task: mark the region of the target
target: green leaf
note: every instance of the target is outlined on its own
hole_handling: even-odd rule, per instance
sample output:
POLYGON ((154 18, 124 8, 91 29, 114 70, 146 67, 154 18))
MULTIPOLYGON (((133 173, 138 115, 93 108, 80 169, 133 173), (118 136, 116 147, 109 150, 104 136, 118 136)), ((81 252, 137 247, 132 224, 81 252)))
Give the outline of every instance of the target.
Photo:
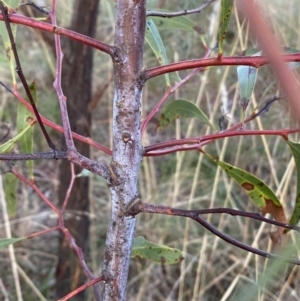
MULTIPOLYGON (((247 66, 241 65, 243 66, 238 66, 237 69, 238 80, 240 88, 241 106, 241 121, 243 122, 245 118, 245 113, 250 99, 253 92, 257 77, 258 69, 251 66, 247 66)), ((260 51, 255 54, 252 56, 257 56, 261 55, 261 51, 260 51)))
MULTIPOLYGON (((152 19, 148 19, 147 22, 146 33, 145 38, 147 42, 153 51, 156 57, 161 65, 166 65, 168 62, 166 53, 164 45, 160 35, 152 19)), ((170 86, 170 79, 168 74, 165 74, 165 77, 167 86, 170 86)))
POLYGON ((300 144, 288 140, 286 141, 290 148, 295 161, 297 177, 297 181, 296 198, 294 207, 292 215, 289 221, 289 224, 294 225, 295 225, 299 222, 300 218, 300 144))
MULTIPOLYGON (((175 29, 189 31, 194 31, 201 32, 200 28, 192 21, 188 18, 183 16, 177 16, 179 17, 171 18, 151 17, 157 28, 159 30, 175 29)), ((162 12, 172 12, 170 11, 162 10, 164 11, 162 12)))
POLYGON ((26 237, 22 237, 18 238, 0 238, 0 249, 2 249, 10 245, 22 240, 26 239, 26 237))
MULTIPOLYGON (((213 157, 209 154, 202 151, 207 157, 218 165, 232 178, 239 184, 240 184, 256 206, 261 209, 266 214, 265 210, 268 210, 271 202, 275 207, 282 208, 280 202, 272 190, 260 179, 244 170, 229 164, 221 161, 213 157)), ((270 213, 276 218, 278 213, 267 211, 270 213)))
POLYGON ((140 236, 135 238, 131 255, 131 258, 139 257, 149 259, 154 262, 159 263, 166 265, 172 264, 176 264, 180 263, 184 259, 181 251, 177 249, 168 247, 163 245, 159 245, 148 241, 143 237, 140 236))
POLYGON ((229 22, 231 15, 233 7, 233 0, 221 0, 221 11, 220 20, 219 39, 219 57, 222 57, 223 53, 223 46, 227 31, 229 22))
MULTIPOLYGON (((9 65, 9 68, 11 72, 14 87, 15 85, 16 87, 15 65, 15 61, 14 56, 12 49, 11 44, 5 23, 3 22, 4 21, 0 22, 0 33, 4 46, 9 65)), ((20 0, 6 0, 5 2, 3 1, 6 7, 10 10, 10 8, 15 8, 20 4, 20 0)), ((10 23, 10 24, 14 38, 15 40, 17 27, 16 24, 10 23)))
POLYGON ((161 114, 159 118, 159 127, 165 127, 167 126, 176 119, 179 118, 196 118, 202 122, 203 122, 209 126, 213 129, 215 129, 215 128, 210 122, 206 115, 201 111, 201 109, 196 106, 191 102, 184 100, 178 99, 180 100, 175 100, 169 103, 165 108, 161 114))
MULTIPOLYGON (((18 133, 21 133, 35 118, 34 114, 29 111, 22 103, 19 103, 17 117, 17 127, 18 133)), ((33 153, 33 139, 34 127, 31 127, 21 138, 20 136, 19 142, 21 150, 24 153, 33 153)), ((36 104, 37 103, 36 90, 36 85, 33 81, 29 88, 32 96, 35 103, 36 104)), ((34 180, 33 169, 33 160, 28 160, 27 163, 29 169, 30 177, 32 181, 34 180)), ((29 101, 27 97, 26 100, 29 104, 29 101)))
POLYGON ((90 171, 86 169, 82 169, 80 173, 75 176, 78 177, 90 177, 94 175, 95 174, 90 171))
POLYGON ((9 140, 5 143, 1 145, 0 146, 0 154, 5 154, 11 151, 11 150, 16 142, 30 129, 32 125, 28 125, 23 131, 13 138, 9 140))
POLYGON ((4 177, 4 189, 7 205, 9 216, 12 217, 15 215, 16 209, 17 199, 16 195, 17 191, 18 178, 12 173, 8 172, 10 173, 6 173, 4 177))

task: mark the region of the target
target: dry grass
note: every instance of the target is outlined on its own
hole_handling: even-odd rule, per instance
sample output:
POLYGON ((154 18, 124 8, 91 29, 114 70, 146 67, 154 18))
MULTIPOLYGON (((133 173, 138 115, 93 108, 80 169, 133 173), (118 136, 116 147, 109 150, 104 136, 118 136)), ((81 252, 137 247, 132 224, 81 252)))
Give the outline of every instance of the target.
MULTIPOLYGON (((146 239, 184 250, 185 259, 181 264, 163 268, 146 260, 132 260, 128 286, 129 300, 252 300, 286 300, 291 301, 300 299, 298 268, 265 260, 229 245, 191 221, 187 219, 145 214, 138 217, 137 235, 143 235, 146 239)), ((230 207, 250 211, 257 210, 243 191, 227 175, 196 152, 174 154, 167 156, 144 159, 139 182, 141 198, 146 202, 169 205, 180 208, 197 209, 212 207, 230 207)), ((296 177, 292 157, 283 140, 278 137, 242 137, 221 140, 210 144, 206 149, 227 162, 245 169, 261 178, 273 188, 290 214, 294 198, 296 177)), ((0 300, 17 300, 15 287, 18 282, 17 276, 13 276, 13 253, 19 277, 20 287, 24 300, 54 300, 52 293, 55 273, 57 240, 55 234, 21 243, 10 249, 1 250, 0 269, 0 300), (5 299, 6 292, 9 299, 5 299)), ((210 68, 196 76, 169 99, 182 98, 192 100, 203 109, 214 124, 225 113, 230 116, 227 126, 239 120, 239 94, 235 67, 210 68)), ((19 192, 20 197, 17 217, 6 223, 2 221, 0 225, 1 238, 7 235, 8 227, 14 236, 22 236, 52 225, 56 219, 31 190, 20 184, 19 192)), ((109 192, 104 181, 92 176, 91 202, 91 266, 95 273, 100 272, 105 240, 106 228, 110 209, 109 192)), ((275 0, 264 4, 267 21, 284 45, 300 49, 300 36, 298 30, 300 26, 300 5, 298 0, 283 1, 275 0)), ((28 53, 23 51, 23 61, 27 72, 37 79, 41 97, 40 106, 51 99, 56 100, 51 89, 53 59, 45 47, 39 47, 40 39, 30 30, 23 29, 19 31, 28 38, 23 48, 37 40, 28 53), (33 59, 39 58, 41 65, 30 64, 33 59)), ((206 216, 210 222, 226 233, 250 245, 271 251, 269 236, 270 226, 250 220, 224 215, 206 216)), ((143 139, 145 145, 170 139, 211 133, 207 127, 194 120, 178 120, 175 126, 156 133, 156 118, 149 125, 143 139)), ((192 33, 163 32, 170 62, 197 57, 203 52, 198 38, 192 33)), ((111 109, 113 89, 111 85, 94 110, 93 138, 107 146, 111 144, 111 109)), ((268 113, 248 124, 247 128, 255 129, 295 127, 283 100, 274 104, 268 113)), ((231 39, 226 46, 225 55, 237 54, 242 50, 255 46, 255 40, 250 37, 249 29, 235 11, 230 25, 231 39)), ((263 66, 259 72, 258 80, 248 113, 257 106, 262 106, 266 100, 278 93, 279 89, 269 68, 263 66)), ((57 162, 41 162, 36 165, 36 183, 54 202, 57 183, 57 162)), ((107 43, 113 43, 114 1, 102 0, 97 37, 107 43)), ((191 18, 203 28, 208 45, 213 46, 217 35, 218 3, 200 14, 191 18)), ((164 92, 162 78, 151 80, 145 88, 143 103, 143 117, 147 114, 164 92)), ((105 84, 112 71, 109 57, 98 52, 95 56, 94 91, 105 84)), ((15 102, 1 89, 1 107, 2 122, 11 122, 14 134, 15 102)), ((165 4, 168 9, 180 10, 180 5, 167 1, 149 1, 149 7, 165 4)), ((146 45, 145 66, 153 66, 156 61, 146 45)), ((61 12, 71 13, 71 4, 60 0, 61 12)), ((2 80, 11 78, 3 62, 0 66, 2 80)), ((54 120, 58 114, 54 105, 44 113, 54 120)), ((110 159, 92 149, 93 158, 106 161, 110 159)), ((198 1, 185 1, 185 8, 197 7, 198 1)), ((290 233, 291 241, 296 244, 299 235, 290 233)), ((285 252, 300 256, 295 249, 291 247, 285 252)), ((46 146, 38 142, 35 149, 42 149, 46 146)), ((26 172, 25 165, 18 163, 17 166, 26 172)), ((0 222, 6 212, 1 208, 0 222)), ((182 77, 188 72, 181 72, 182 77)))

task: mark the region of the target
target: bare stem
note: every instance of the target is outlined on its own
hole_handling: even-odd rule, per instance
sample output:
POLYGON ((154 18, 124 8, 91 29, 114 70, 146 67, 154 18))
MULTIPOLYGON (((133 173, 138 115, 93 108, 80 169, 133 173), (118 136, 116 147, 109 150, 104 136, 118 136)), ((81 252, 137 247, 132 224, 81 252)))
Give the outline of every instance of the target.
MULTIPOLYGON (((254 248, 237 240, 237 239, 231 237, 222 232, 206 221, 200 214, 219 213, 227 213, 233 215, 242 215, 251 218, 258 219, 264 222, 271 224, 275 224, 274 221, 265 218, 261 219, 261 216, 253 215, 253 214, 236 210, 227 208, 221 208, 198 210, 191 210, 177 209, 166 206, 159 206, 147 203, 143 203, 139 201, 134 203, 133 205, 128 207, 127 213, 134 216, 139 213, 152 213, 168 215, 188 217, 197 222, 211 232, 225 241, 239 248, 243 249, 247 251, 263 257, 277 260, 296 265, 300 265, 300 260, 297 258, 289 258, 278 255, 254 248)), ((296 227, 282 223, 276 222, 276 225, 280 227, 287 228, 299 231, 299 227, 296 227)))
POLYGON ((152 16, 167 18, 169 18, 181 16, 192 14, 199 13, 207 6, 215 1, 216 0, 209 0, 197 8, 189 10, 183 10, 178 12, 166 13, 168 12, 151 11, 147 11, 147 17, 152 16))
MULTIPOLYGON (((66 101, 67 99, 63 93, 61 85, 62 69, 63 54, 61 49, 61 45, 60 36, 56 35, 54 36, 55 40, 56 62, 56 73, 55 80, 53 84, 57 94, 59 101, 60 109, 62 120, 64 130, 64 134, 67 147, 68 150, 75 150, 75 145, 73 139, 69 121, 66 101)), ((52 0, 52 8, 49 14, 53 26, 57 26, 56 19, 56 0, 52 0)))
MULTIPOLYGON (((12 23, 24 25, 33 28, 56 34, 57 35, 63 36, 86 45, 104 52, 112 56, 113 54, 113 46, 104 43, 97 40, 78 33, 67 29, 56 26, 54 26, 51 24, 30 18, 17 14, 9 14, 9 21, 12 23)), ((0 14, 0 20, 4 20, 3 14, 0 14)))

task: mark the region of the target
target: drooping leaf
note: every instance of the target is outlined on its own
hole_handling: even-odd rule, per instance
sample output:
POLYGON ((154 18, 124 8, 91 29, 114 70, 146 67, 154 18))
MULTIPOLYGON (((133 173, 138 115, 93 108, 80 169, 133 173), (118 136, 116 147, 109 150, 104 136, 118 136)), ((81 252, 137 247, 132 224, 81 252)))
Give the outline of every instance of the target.
POLYGON ((16 195, 17 191, 18 178, 12 173, 8 172, 10 173, 6 173, 4 177, 4 188, 5 196, 7 204, 8 212, 10 217, 12 217, 15 215, 16 209, 17 199, 16 195))
POLYGON ((10 245, 22 240, 26 239, 26 237, 22 237, 18 238, 0 238, 0 249, 2 249, 10 245))
POLYGON ((180 100, 175 100, 169 103, 165 108, 161 114, 159 118, 159 127, 165 127, 167 126, 176 119, 179 118, 193 118, 193 117, 203 122, 212 128, 215 129, 215 127, 211 124, 209 120, 202 110, 193 104, 193 103, 186 100, 178 99, 180 100))
POLYGON ((290 218, 289 223, 289 224, 294 225, 295 225, 299 222, 300 218, 300 144, 288 140, 286 141, 290 148, 295 161, 297 177, 296 199, 292 215, 290 218))
POLYGON ((16 142, 34 125, 32 124, 30 125, 28 125, 23 131, 13 138, 4 143, 5 144, 0 145, 0 154, 5 154, 11 151, 11 150, 16 142))
MULTIPOLYGON (((237 69, 238 80, 240 88, 240 95, 241 101, 240 99, 241 107, 241 122, 243 122, 245 118, 245 113, 250 99, 253 92, 257 77, 258 69, 251 66, 247 66, 241 65, 243 66, 238 66, 237 69)), ((261 51, 257 52, 252 56, 257 56, 261 55, 261 51)), ((246 52, 246 56, 247 55, 251 54, 246 52)))
MULTIPOLYGON (((155 24, 152 19, 147 19, 147 24, 145 38, 147 42, 153 51, 156 57, 161 65, 164 65, 168 63, 167 57, 164 45, 158 30, 157 29, 155 24)), ((170 79, 168 74, 165 74, 165 78, 167 86, 170 86, 170 79)))
MULTIPOLYGON (((276 221, 286 224, 287 222, 283 208, 280 202, 274 192, 260 179, 244 170, 221 161, 207 153, 202 150, 205 155, 219 166, 232 178, 242 187, 255 204, 260 210, 264 214, 269 213, 273 216, 276 221)), ((276 231, 271 233, 271 237, 272 241, 276 244, 280 244, 283 239, 282 234, 284 233, 284 229, 280 227, 276 231)))
MULTIPOLYGON (((15 65, 15 61, 9 37, 6 26, 4 22, 0 22, 0 33, 4 46, 6 54, 9 64, 9 68, 11 72, 14 87, 15 85, 16 87, 15 65)), ((5 1, 1 1, 5 3, 4 4, 8 9, 9 12, 11 8, 14 9, 20 4, 20 0, 7 0, 5 1)), ((17 27, 16 24, 10 23, 10 24, 14 38, 15 40, 17 27)))
MULTIPOLYGON (((35 118, 34 114, 29 111, 22 103, 19 103, 17 117, 17 127, 18 133, 21 133, 35 118)), ((31 127, 21 138, 20 136, 19 142, 21 150, 24 153, 33 153, 33 139, 34 127, 31 127)), ((29 87, 32 97, 36 105, 37 102, 36 91, 36 86, 35 82, 32 82, 32 83, 29 87)), ((32 181, 34 180, 33 171, 33 160, 28 160, 27 163, 29 169, 30 177, 32 181)), ((28 98, 26 98, 27 102, 29 102, 28 98)))
POLYGON ((131 258, 138 257, 142 258, 149 259, 154 262, 163 264, 165 265, 176 264, 180 263, 183 259, 181 251, 177 249, 168 247, 163 245, 159 245, 148 241, 143 237, 140 236, 135 238, 132 249, 131 258))
POLYGON ((221 0, 221 10, 220 19, 219 38, 219 52, 218 56, 221 57, 222 57, 223 53, 223 46, 227 31, 229 22, 231 15, 233 7, 233 0, 221 0))

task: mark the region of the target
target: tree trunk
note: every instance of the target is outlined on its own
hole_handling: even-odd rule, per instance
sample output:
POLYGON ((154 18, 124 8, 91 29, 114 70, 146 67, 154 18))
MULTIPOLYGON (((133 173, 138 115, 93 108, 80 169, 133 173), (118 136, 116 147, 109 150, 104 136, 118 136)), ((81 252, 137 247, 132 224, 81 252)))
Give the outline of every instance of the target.
MULTIPOLYGON (((64 58, 63 63, 62 86, 64 93, 67 97, 68 110, 71 128, 73 131, 84 136, 89 137, 91 128, 91 117, 88 109, 88 105, 92 97, 92 80, 93 50, 85 45, 66 39, 63 43, 64 58)), ((66 210, 72 214, 67 214, 65 224, 75 239, 77 244, 83 249, 86 257, 88 256, 89 228, 89 177, 76 178, 66 210)), ((57 268, 56 281, 56 289, 57 297, 61 297, 85 283, 87 279, 78 263, 78 259, 70 248, 63 235, 60 235, 59 246, 59 260, 57 268)), ((99 0, 75 0, 74 5, 74 9, 70 28, 75 31, 94 38, 99 4, 99 0)), ((60 184, 58 194, 60 204, 63 203, 70 181, 70 163, 67 161, 62 161, 59 172, 59 178, 60 184)), ((75 141, 77 150, 84 156, 89 157, 89 145, 75 141)), ((83 294, 75 296, 72 300, 83 300, 83 294)), ((75 172, 78 173, 82 169, 75 165, 75 172)))
POLYGON ((115 34, 115 52, 113 60, 114 66, 114 90, 113 113, 113 152, 112 161, 110 165, 111 177, 110 187, 112 202, 112 211, 107 233, 104 266, 104 272, 106 279, 104 286, 104 300, 116 301, 126 300, 126 288, 131 250, 135 231, 136 219, 126 215, 127 206, 138 197, 138 175, 143 154, 143 149, 141 143, 140 123, 141 119, 141 104, 143 84, 142 78, 143 58, 143 52, 146 18, 146 0, 118 0, 117 5, 117 10, 115 34))

